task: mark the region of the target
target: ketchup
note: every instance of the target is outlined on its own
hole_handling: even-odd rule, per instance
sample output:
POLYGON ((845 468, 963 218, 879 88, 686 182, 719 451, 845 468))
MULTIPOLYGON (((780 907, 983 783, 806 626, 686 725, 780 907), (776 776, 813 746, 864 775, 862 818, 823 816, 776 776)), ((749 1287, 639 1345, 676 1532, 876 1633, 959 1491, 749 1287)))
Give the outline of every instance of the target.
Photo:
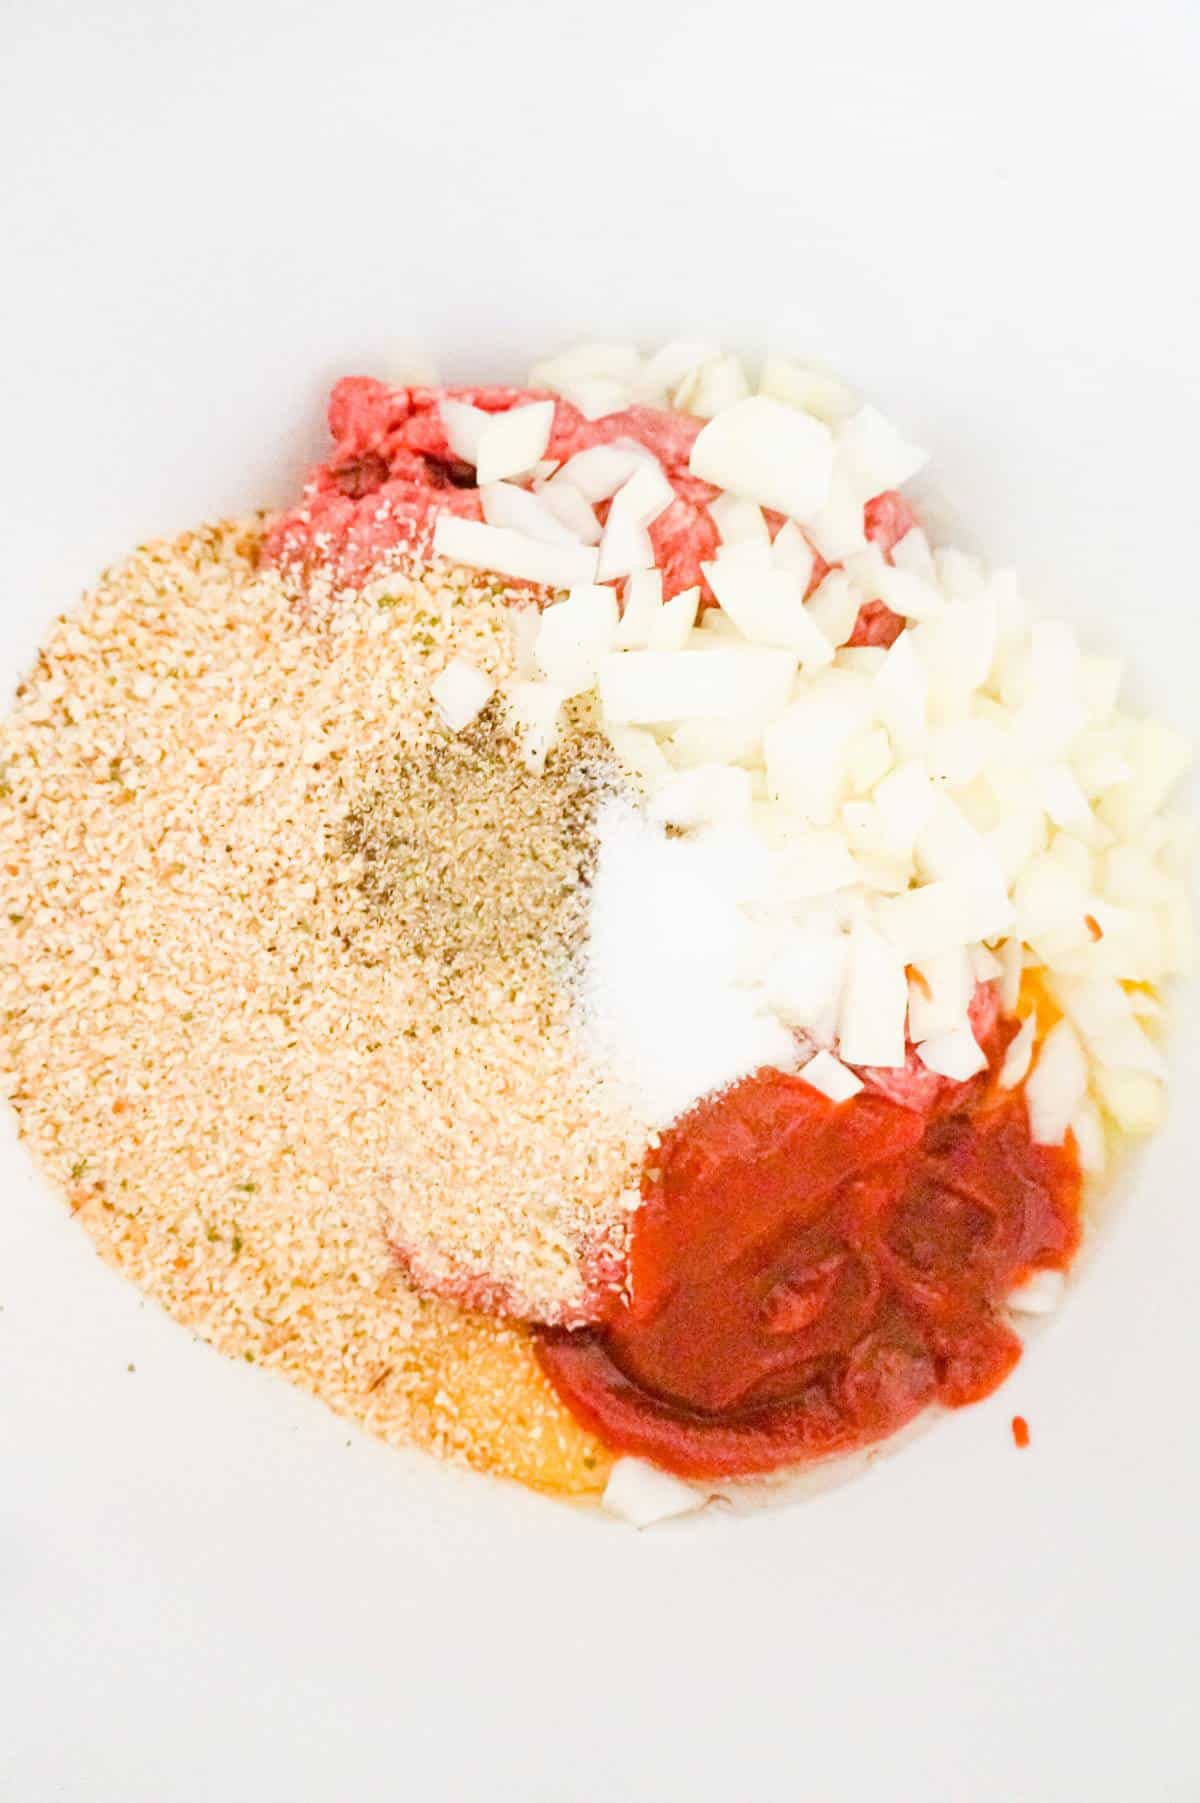
POLYGON ((1023 1097, 998 1091, 990 1074, 949 1091, 929 1114, 867 1090, 837 1105, 795 1075, 765 1069, 691 1110, 647 1157, 632 1235, 628 1292, 598 1327, 539 1332, 539 1359, 576 1418, 616 1450, 640 1455, 684 1476, 719 1477, 761 1472, 866 1445, 895 1431, 930 1403, 958 1406, 985 1396, 1001 1382, 1019 1357, 1020 1343, 999 1312, 1005 1295, 1033 1269, 1065 1267, 1078 1245, 1080 1174, 1074 1150, 1032 1144, 1023 1097))

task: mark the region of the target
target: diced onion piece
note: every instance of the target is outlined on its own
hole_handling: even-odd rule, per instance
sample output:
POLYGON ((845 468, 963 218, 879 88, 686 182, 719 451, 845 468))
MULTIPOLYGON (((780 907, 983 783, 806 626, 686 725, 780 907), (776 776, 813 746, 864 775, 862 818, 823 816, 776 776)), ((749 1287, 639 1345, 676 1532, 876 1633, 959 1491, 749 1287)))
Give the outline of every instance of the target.
POLYGON ((926 673, 914 650, 910 633, 902 632, 887 651, 883 665, 874 680, 875 695, 880 716, 900 750, 910 749, 919 741, 925 728, 928 696, 928 681, 926 673))
POLYGON ((548 400, 523 404, 490 416, 477 441, 477 480, 480 485, 527 475, 544 456, 554 423, 555 403, 548 400))
POLYGON ((939 588, 926 577, 903 568, 895 568, 885 565, 874 586, 878 597, 895 613, 913 621, 927 621, 936 619, 945 612, 946 602, 939 588))
POLYGON ((723 493, 710 503, 708 510, 716 526, 723 545, 752 542, 770 546, 770 537, 762 509, 753 502, 740 499, 734 495, 723 493))
POLYGON ((957 1082, 965 1081, 987 1067, 987 1060, 968 1024, 929 1039, 917 1046, 917 1058, 931 1071, 957 1082))
POLYGON ((844 464, 835 459, 825 497, 820 507, 809 515, 805 521, 807 535, 821 556, 829 563, 839 563, 843 558, 863 552, 867 545, 864 516, 864 496, 852 480, 844 464))
POLYGON ((1192 761, 1193 748, 1189 738, 1160 721, 1145 719, 1135 723, 1129 735, 1126 754, 1132 773, 1129 779, 1107 790, 1097 807, 1101 818, 1123 838, 1132 838, 1163 806, 1171 790, 1192 761))
POLYGON ((644 459, 640 461, 613 498, 613 509, 625 512, 641 524, 648 526, 675 501, 675 491, 657 460, 644 459))
POLYGON ((1006 938, 999 947, 998 956, 1002 969, 999 991, 999 1000, 1002 1013, 1011 1015, 1015 1010, 1019 999, 1023 969, 1024 953, 1021 941, 1016 938, 1006 938))
MULTIPOLYGON (((978 597, 949 600, 933 618, 926 618, 915 634, 914 645, 929 675, 931 693, 936 699, 942 719, 953 721, 988 679, 996 656, 999 629, 996 599, 986 592, 978 597)), ((884 577, 880 593, 900 612, 899 596, 889 601, 889 592, 897 575, 894 570, 884 577)))
POLYGON ((1012 1311, 1033 1316, 1049 1315, 1059 1306, 1065 1289, 1065 1277, 1061 1271, 1049 1269, 1036 1269, 1026 1279, 1010 1291, 1006 1299, 1007 1305, 1012 1311))
POLYGON ((1104 1174, 1108 1159, 1107 1140, 1102 1116, 1095 1102, 1088 1097, 1077 1110, 1071 1121, 1071 1131, 1075 1137, 1081 1168, 1085 1174, 1097 1176, 1104 1174))
POLYGON ((1078 1031, 1094 1060, 1103 1066, 1145 1073, 1162 1079, 1166 1075, 1165 1058, 1136 1019, 1130 998, 1119 981, 1108 977, 1069 977, 1056 972, 1049 974, 1048 982, 1053 998, 1078 1031))
POLYGON ((470 404, 443 397, 439 402, 439 411, 449 447, 456 457, 473 466, 477 465, 480 440, 492 417, 489 413, 470 404))
POLYGON ((614 749, 628 769, 641 778, 648 790, 652 791, 674 776, 673 768, 653 734, 641 728, 629 727, 610 727, 607 736, 614 749))
POLYGON ((563 395, 590 420, 622 409, 633 400, 641 368, 641 358, 635 347, 625 344, 587 343, 536 364, 530 374, 530 387, 547 388, 563 395))
POLYGON ((534 648, 536 661, 544 676, 563 690, 568 698, 593 686, 602 661, 610 654, 618 623, 617 598, 611 587, 587 585, 572 589, 566 600, 543 609, 534 648))
POLYGON ((1026 1082, 1024 1090, 1032 1140, 1037 1144, 1062 1145, 1072 1119, 1087 1093, 1088 1079, 1087 1063, 1082 1046, 1071 1024, 1064 1019, 1055 1024, 1043 1042, 1035 1065, 1026 1082))
POLYGON ((965 941, 994 940, 1010 929, 1014 915, 1002 869, 988 842, 970 824, 946 791, 936 793, 930 818, 917 839, 915 852, 919 870, 929 879, 950 881, 967 898, 969 923, 965 941))
POLYGON ((404 339, 390 341, 384 356, 381 375, 390 385, 402 387, 435 387, 440 379, 437 368, 430 354, 417 343, 404 339))
POLYGON ((789 520, 784 522, 771 545, 772 560, 776 567, 787 572, 795 577, 800 586, 802 594, 806 594, 811 581, 814 565, 814 554, 807 540, 795 523, 789 520))
POLYGON ((856 795, 863 796, 875 790, 893 766, 893 755, 890 740, 884 728, 876 727, 856 736, 847 747, 845 762, 847 781, 856 795))
POLYGON ((852 468, 866 498, 900 487, 927 464, 928 454, 904 439, 890 422, 874 406, 866 405, 838 426, 836 440, 839 454, 852 468))
POLYGON ((734 353, 726 353, 706 360, 684 377, 673 394, 673 403, 675 407, 698 418, 709 419, 745 398, 749 392, 749 384, 740 360, 734 353))
POLYGON ((889 846, 897 853, 909 855, 917 839, 929 822, 934 806, 934 790, 927 771, 919 761, 909 761, 896 766, 879 782, 873 796, 889 846))
POLYGON ((575 534, 556 517, 542 497, 516 485, 505 482, 495 482, 481 487, 480 497, 485 519, 489 526, 502 529, 509 528, 545 543, 574 545, 580 542, 575 534))
POLYGON ((860 871, 843 834, 833 829, 812 829, 790 837, 776 858, 776 882, 780 899, 784 903, 804 901, 812 897, 825 896, 858 883, 860 871))
POLYGON ((636 347, 628 342, 608 341, 589 341, 572 347, 551 357, 539 360, 530 370, 529 385, 555 388, 559 378, 604 377, 634 380, 641 369, 642 359, 636 347))
POLYGON ((700 589, 697 585, 680 592, 658 609, 651 625, 650 648, 662 650, 681 650, 687 643, 696 621, 700 597, 700 589))
POLYGON ((1124 676, 1124 661, 1118 656, 1089 654, 1080 658, 1077 670, 1077 690, 1089 721, 1099 724, 1106 722, 1115 710, 1124 676))
POLYGON ((881 929, 906 963, 920 961, 968 944, 971 939, 971 910, 969 897, 960 885, 952 881, 936 880, 910 889, 902 894, 879 901, 876 912, 881 929))
POLYGON ((826 575, 805 605, 810 617, 835 648, 845 645, 853 634, 863 598, 842 570, 832 570, 826 575))
POLYGON ((934 583, 938 581, 936 567, 927 536, 919 526, 914 526, 893 546, 890 559, 895 567, 912 573, 934 583))
POLYGON ((908 1029, 910 1038, 915 1042, 934 1039, 968 1023, 968 1012, 974 990, 973 972, 966 947, 953 946, 913 961, 913 973, 909 985, 908 1029))
POLYGON ((579 489, 560 474, 535 489, 538 497, 575 541, 588 545, 598 544, 602 534, 602 528, 593 508, 579 489))
POLYGON ((1142 1073, 1101 1068, 1095 1074, 1095 1086, 1101 1105, 1122 1131, 1132 1135, 1146 1134, 1155 1130, 1161 1123, 1165 1113, 1165 1092, 1163 1084, 1152 1076, 1142 1073))
POLYGON ((768 356, 762 367, 759 384, 760 393, 813 415, 829 425, 851 416, 859 405, 852 391, 837 377, 819 366, 799 363, 777 356, 768 356))
POLYGON ((614 640, 614 648, 622 650, 646 649, 650 645, 657 617, 662 607, 662 574, 657 569, 633 573, 629 578, 624 593, 623 609, 614 640))
POLYGON ((641 1529, 701 1509, 708 1499, 705 1495, 674 1476, 643 1460, 628 1456, 619 1458, 614 1464, 601 1499, 602 1506, 606 1511, 636 1528, 641 1529))
POLYGON ((1002 976, 1004 968, 999 959, 986 945, 981 944, 970 948, 970 958, 973 975, 977 983, 989 983, 1002 976))
POLYGON ((770 542, 747 539, 739 542, 723 543, 717 549, 717 560, 724 564, 735 562, 765 570, 775 568, 770 542))
POLYGON ((905 1024, 909 997, 904 962, 887 940, 869 926, 860 922, 852 930, 849 963, 839 1022, 839 1050, 847 1063, 897 1069, 906 1062, 905 1024))
POLYGON ((645 526, 627 511, 618 509, 614 503, 601 537, 597 570, 599 581, 611 581, 635 573, 652 569, 655 562, 652 543, 645 526))
MULTIPOLYGON (((990 722, 977 719, 963 719, 952 723, 931 726, 926 734, 925 755, 930 777, 956 788, 966 788, 982 771, 994 746, 995 730, 990 722)), ((936 694, 932 705, 937 706, 936 694)))
POLYGON ((689 768, 701 763, 750 764, 760 761, 762 725, 755 721, 721 721, 698 719, 679 723, 671 733, 666 745, 671 761, 676 768, 689 768))
POLYGON ((671 396, 701 366, 721 356, 720 347, 707 340, 677 339, 665 344, 645 361, 637 379, 637 393, 641 400, 660 403, 671 396))
POLYGON ((516 682, 508 687, 504 697, 507 716, 521 746, 522 759, 528 769, 536 773, 543 769, 548 755, 556 744, 566 697, 562 689, 544 681, 529 680, 516 682))
POLYGON ((751 778, 749 772, 737 766, 708 764, 672 774, 655 791, 649 805, 649 817, 663 824, 683 828, 692 828, 710 823, 734 821, 748 817, 751 803, 751 778))
POLYGON ((1022 1024, 1007 1048, 998 1078, 999 1086, 1006 1089, 1015 1088, 1025 1080, 1031 1065, 1037 1030, 1037 1015, 1030 1015, 1022 1024))
POLYGON ((764 976, 765 995, 773 1011, 789 1026, 806 1031, 813 1038, 830 1042, 835 1038, 849 947, 849 939, 834 927, 827 930, 802 925, 791 929, 764 976))
POLYGON ((1043 809, 1056 826, 1086 839, 1090 835, 1093 824, 1093 816, 1086 796, 1077 778, 1068 764, 1046 765, 1036 772, 1035 782, 1037 795, 1043 809))
POLYGON ((674 499, 674 491, 657 462, 640 462, 614 496, 600 543, 598 573, 601 580, 610 580, 654 567, 654 554, 647 527, 674 499))
POLYGON ((553 588, 568 588, 593 581, 596 571, 597 553, 588 547, 544 543, 521 532, 491 526, 444 512, 437 517, 434 531, 433 552, 463 566, 493 571, 514 579, 553 588))
POLYGON ((431 685, 432 699, 445 725, 453 732, 460 732, 477 717, 494 693, 495 684, 473 665, 461 658, 454 658, 431 685))
POLYGON ((829 825, 843 797, 845 782, 844 755, 847 744, 862 727, 862 714, 853 692, 840 692, 824 680, 800 695, 764 732, 764 752, 769 796, 793 809, 799 820, 819 826, 829 825))
POLYGON ((701 430, 692 449, 689 466, 694 475, 734 494, 803 521, 820 510, 828 494, 832 471, 832 440, 828 428, 811 417, 763 396, 752 396, 722 410, 701 430))
POLYGON ((1007 884, 1015 884, 1027 865, 1045 849, 1047 832, 1046 818, 1040 809, 1023 809, 1005 817, 986 834, 986 839, 1007 884))
POLYGON ((636 651, 605 657, 599 671, 600 698, 606 718, 617 724, 657 724, 698 718, 721 719, 771 719, 785 705, 798 668, 795 656, 779 650, 719 643, 712 649, 672 652, 636 651))
POLYGON ((596 504, 609 499, 628 481, 638 467, 639 456, 631 450, 611 444, 601 444, 578 452, 564 463, 555 480, 572 485, 590 503, 596 504))
POLYGON ((510 629, 515 670, 518 677, 529 678, 536 676, 537 670, 534 648, 540 624, 540 608, 532 602, 509 606, 506 611, 506 618, 510 629))
POLYGON ((720 604, 746 638, 753 642, 795 652, 803 668, 817 669, 833 662, 834 649, 804 607, 802 591, 796 579, 780 569, 760 569, 735 560, 702 564, 702 570, 720 604))
POLYGON ((828 1051, 823 1049, 799 1069, 799 1077, 836 1103, 844 1103, 863 1090, 864 1084, 850 1069, 828 1051))

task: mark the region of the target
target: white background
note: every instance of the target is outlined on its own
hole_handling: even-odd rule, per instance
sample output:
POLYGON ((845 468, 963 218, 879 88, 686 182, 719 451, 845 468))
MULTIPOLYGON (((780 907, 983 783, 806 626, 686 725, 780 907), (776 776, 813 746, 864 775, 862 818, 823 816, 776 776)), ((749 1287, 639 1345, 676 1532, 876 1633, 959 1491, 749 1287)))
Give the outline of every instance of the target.
MULTIPOLYGON (((336 372, 377 368, 393 338, 425 340, 452 375, 515 374, 532 351, 587 334, 713 329, 750 349, 766 340, 831 357, 932 448, 944 508, 970 543, 1019 565, 1038 594, 1132 655, 1139 694, 1187 724, 1196 686, 1196 110, 1200 33, 1194 0, 927 0, 782 4, 391 4, 36 4, 0 13, 3 288, 0 292, 0 676, 11 681, 55 607, 133 539, 278 498, 320 444, 320 390, 336 372)), ((318 1803, 395 1798, 581 1803, 812 1797, 823 1803, 1189 1803, 1200 1796, 1196 1723, 1198 1585, 1196 1031, 1180 1025, 1174 1112, 1069 1303, 1003 1392, 841 1491, 751 1522, 707 1519, 637 1538, 601 1521, 377 1447, 264 1375, 220 1362, 97 1264, 84 1237, 28 1175, 9 1128, 0 1151, 0 1795, 17 1803, 318 1803), (1007 1425, 1028 1415, 1034 1446, 1017 1455, 1007 1425)))

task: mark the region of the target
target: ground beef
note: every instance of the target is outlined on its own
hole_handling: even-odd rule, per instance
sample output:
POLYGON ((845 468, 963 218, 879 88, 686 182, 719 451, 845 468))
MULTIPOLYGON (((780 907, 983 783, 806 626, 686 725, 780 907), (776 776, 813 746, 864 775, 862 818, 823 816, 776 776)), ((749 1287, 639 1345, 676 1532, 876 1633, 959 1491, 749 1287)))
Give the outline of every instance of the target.
MULTIPOLYGON (((675 411, 638 405, 590 422, 566 400, 512 387, 456 388, 392 387, 368 377, 345 377, 333 387, 327 416, 334 447, 327 459, 309 472, 300 505, 275 517, 268 527, 264 552, 269 562, 327 565, 346 582, 361 581, 386 553, 402 546, 428 554, 435 515, 446 511, 479 520, 483 514, 472 471, 450 448, 439 403, 448 397, 496 414, 536 399, 555 398, 555 415, 546 456, 562 462, 584 449, 625 439, 636 441, 657 456, 677 498, 649 528, 657 563, 663 575, 665 598, 698 583, 706 605, 714 600, 701 568, 717 552, 718 534, 708 508, 719 491, 690 474, 689 455, 704 422, 675 411)), ((887 556, 916 519, 901 495, 889 491, 870 500, 864 511, 865 533, 887 556)), ((862 608, 850 644, 890 646, 904 623, 875 599, 862 608)), ((817 555, 809 590, 811 594, 831 568, 817 555)), ((766 513, 772 536, 782 523, 782 515, 766 513)))

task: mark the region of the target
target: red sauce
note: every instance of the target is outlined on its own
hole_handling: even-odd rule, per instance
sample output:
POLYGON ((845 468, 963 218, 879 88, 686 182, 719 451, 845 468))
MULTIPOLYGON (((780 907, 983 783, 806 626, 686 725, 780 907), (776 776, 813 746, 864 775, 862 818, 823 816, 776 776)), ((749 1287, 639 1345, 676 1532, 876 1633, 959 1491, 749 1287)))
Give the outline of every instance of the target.
POLYGON ((1028 1424, 1024 1417, 1018 1415, 1012 1418, 1011 1428, 1014 1441, 1017 1448, 1023 1450, 1030 1445, 1030 1432, 1028 1424))
POLYGON ((1079 1168, 1073 1148, 1044 1148, 1031 1143, 1023 1098, 996 1091, 989 1077, 949 1089, 933 1113, 923 1113, 869 1090, 837 1106, 796 1077, 768 1069, 700 1105, 673 1128, 647 1162, 632 1239, 629 1293, 601 1326, 539 1335, 540 1360, 570 1409, 605 1442, 687 1476, 714 1477, 760 1472, 861 1446, 890 1434, 932 1402, 956 1407, 992 1392, 1019 1358, 1020 1343, 999 1312, 1004 1295, 1032 1268, 1066 1266, 1078 1243, 1079 1168))

